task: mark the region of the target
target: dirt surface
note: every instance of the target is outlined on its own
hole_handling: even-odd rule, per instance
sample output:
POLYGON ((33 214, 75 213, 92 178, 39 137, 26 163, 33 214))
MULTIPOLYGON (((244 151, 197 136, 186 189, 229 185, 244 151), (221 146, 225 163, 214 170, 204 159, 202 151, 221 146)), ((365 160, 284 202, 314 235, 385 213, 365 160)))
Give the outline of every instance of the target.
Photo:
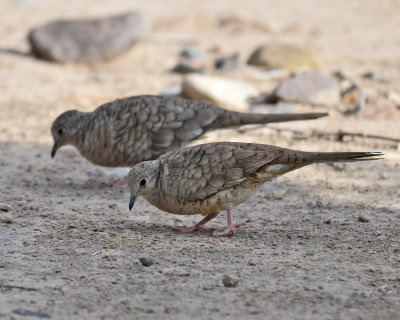
MULTIPOLYGON (((54 160, 50 159, 51 139, 49 128, 54 118, 63 111, 73 108, 88 111, 113 98, 141 94, 157 94, 165 87, 180 83, 181 76, 166 72, 176 64, 180 50, 188 44, 195 44, 201 49, 209 66, 218 53, 240 52, 242 62, 259 45, 270 40, 306 44, 322 57, 327 72, 341 70, 360 83, 367 93, 367 107, 356 116, 344 117, 335 110, 329 110, 330 117, 315 121, 275 125, 270 128, 290 128, 309 132, 314 129, 335 132, 339 129, 400 138, 399 92, 400 84, 400 25, 398 1, 351 0, 327 1, 147 1, 133 3, 129 1, 14 1, 2 0, 0 4, 0 173, 0 319, 50 318, 55 319, 226 319, 400 319, 400 155, 394 143, 358 138, 341 142, 316 138, 294 139, 292 135, 265 128, 241 133, 237 130, 226 130, 209 134, 201 142, 221 140, 260 142, 309 151, 383 151, 387 156, 386 160, 340 165, 313 165, 288 174, 255 193, 252 199, 234 210, 234 219, 247 222, 247 226, 238 229, 235 237, 215 239, 204 233, 180 234, 171 231, 171 227, 189 225, 201 220, 200 216, 176 216, 159 211, 140 199, 132 212, 128 211, 129 191, 111 186, 123 178, 122 170, 99 168, 86 161, 71 146, 61 149, 54 160), (60 65, 37 60, 28 55, 27 33, 30 28, 57 18, 94 17, 122 12, 129 9, 140 9, 151 17, 153 28, 147 39, 122 56, 112 61, 91 65, 60 65), (236 288, 225 288, 221 281, 225 274, 239 275, 240 281, 236 288), (142 254, 151 254, 156 262, 147 268, 138 261, 142 254), (379 75, 379 80, 361 80, 360 75, 372 71, 379 75)), ((262 89, 273 87, 277 82, 256 79, 239 70, 230 77, 248 81, 262 89)), ((208 224, 219 231, 225 227, 225 213, 208 224)))

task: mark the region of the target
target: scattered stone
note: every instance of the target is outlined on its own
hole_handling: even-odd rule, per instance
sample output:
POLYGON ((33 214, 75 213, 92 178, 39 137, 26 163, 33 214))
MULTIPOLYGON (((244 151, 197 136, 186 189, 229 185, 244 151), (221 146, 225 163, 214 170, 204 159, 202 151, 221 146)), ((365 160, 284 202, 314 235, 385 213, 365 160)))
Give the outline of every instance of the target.
POLYGON ((270 68, 281 68, 293 72, 311 68, 319 70, 322 69, 321 59, 314 53, 307 48, 299 45, 288 44, 270 43, 270 44, 259 47, 252 53, 247 62, 248 64, 270 68))
POLYGON ((332 222, 332 220, 331 219, 327 219, 322 222, 325 224, 331 224, 332 222))
POLYGON ((12 238, 4 236, 0 236, 0 241, 5 242, 11 242, 12 240, 12 238))
POLYGON ((186 76, 185 76, 182 87, 182 94, 187 98, 213 103, 217 105, 228 109, 234 111, 244 112, 248 110, 249 106, 249 100, 253 97, 258 96, 259 91, 251 85, 244 82, 218 77, 207 76, 196 74, 191 74, 186 76))
POLYGON ((143 255, 139 258, 139 261, 145 266, 150 266, 154 264, 155 260, 151 255, 145 254, 143 255))
POLYGON ((379 81, 380 79, 380 78, 379 74, 373 71, 369 71, 371 72, 367 72, 361 75, 362 78, 365 79, 373 81, 379 81))
POLYGON ((232 71, 238 69, 239 65, 239 53, 235 53, 235 54, 225 57, 217 57, 214 64, 215 69, 225 71, 232 71))
POLYGON ((369 221, 369 219, 362 216, 359 216, 357 220, 358 221, 364 223, 370 222, 369 221))
POLYGON ((296 75, 288 79, 281 82, 272 95, 276 96, 280 100, 296 102, 301 102, 313 104, 332 105, 338 104, 340 101, 340 89, 338 83, 331 77, 323 73, 316 71, 308 71, 296 75))
POLYGON ((341 96, 341 100, 342 104, 347 105, 353 105, 359 103, 359 102, 361 99, 361 93, 358 87, 352 86, 346 90, 342 91, 341 96))
POLYGON ((315 207, 322 208, 323 206, 323 204, 321 200, 317 200, 315 204, 317 206, 315 207))
POLYGON ((400 105, 400 94, 397 93, 392 91, 389 91, 387 94, 387 98, 391 101, 397 105, 400 105))
POLYGON ((227 274, 226 276, 225 274, 222 281, 225 287, 236 287, 238 284, 240 279, 239 277, 235 275, 231 275, 227 274))
POLYGON ((2 204, 1 206, 0 204, 0 211, 7 212, 11 211, 12 209, 12 207, 11 206, 6 204, 2 204))
POLYGON ((203 73, 205 69, 204 70, 204 66, 202 66, 197 63, 190 63, 180 62, 170 71, 173 72, 182 74, 195 73, 203 73))
POLYGON ((180 56, 184 58, 193 59, 198 60, 196 59, 201 59, 202 56, 200 50, 195 46, 190 46, 185 48, 181 51, 180 56))
POLYGON ((42 318, 51 319, 52 317, 48 314, 40 312, 36 312, 32 311, 22 308, 18 308, 11 311, 13 312, 11 313, 23 316, 28 316, 42 318))
POLYGON ((88 62, 108 59, 120 54, 127 50, 145 35, 148 29, 148 21, 146 16, 139 12, 133 12, 99 19, 65 20, 58 20, 36 28, 31 31, 28 36, 32 51, 35 56, 42 59, 58 62, 88 62))
POLYGON ((6 205, 2 205, 0 208, 0 223, 10 224, 13 223, 13 216, 11 210, 12 210, 10 206, 6 205))
POLYGON ((167 96, 177 96, 181 95, 182 91, 182 87, 178 85, 174 85, 176 86, 170 86, 166 88, 161 91, 160 95, 167 96))

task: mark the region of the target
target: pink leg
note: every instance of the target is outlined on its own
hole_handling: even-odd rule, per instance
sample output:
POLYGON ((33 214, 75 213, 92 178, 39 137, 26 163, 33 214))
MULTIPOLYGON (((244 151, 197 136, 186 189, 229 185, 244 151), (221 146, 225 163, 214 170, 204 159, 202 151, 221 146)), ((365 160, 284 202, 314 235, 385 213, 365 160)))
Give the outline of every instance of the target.
POLYGON ((202 226, 206 223, 215 217, 215 215, 212 216, 208 215, 199 222, 193 226, 192 227, 180 228, 172 228, 173 231, 176 231, 185 233, 197 231, 211 232, 211 230, 204 227, 202 226))
POLYGON ((240 226, 244 226, 247 224, 243 223, 232 223, 232 220, 231 209, 228 209, 227 212, 227 220, 228 226, 226 230, 222 232, 214 232, 213 235, 215 237, 221 237, 235 234, 235 228, 240 226))

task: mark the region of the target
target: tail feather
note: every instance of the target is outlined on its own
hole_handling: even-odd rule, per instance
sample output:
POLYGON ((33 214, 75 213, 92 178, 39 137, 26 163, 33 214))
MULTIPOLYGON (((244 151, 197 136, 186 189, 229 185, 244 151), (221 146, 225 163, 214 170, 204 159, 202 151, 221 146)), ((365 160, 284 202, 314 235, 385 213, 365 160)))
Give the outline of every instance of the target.
POLYGON ((347 162, 366 161, 383 159, 382 157, 384 154, 380 152, 324 152, 320 153, 316 152, 314 153, 307 153, 305 158, 311 162, 317 163, 338 162, 347 162))
POLYGON ((225 120, 223 124, 224 127, 233 126, 251 124, 262 124, 271 123, 292 121, 303 120, 308 120, 317 119, 323 117, 328 116, 328 113, 309 113, 287 114, 268 114, 246 113, 235 113, 237 112, 231 114, 231 118, 230 116, 229 119, 223 119, 225 120))

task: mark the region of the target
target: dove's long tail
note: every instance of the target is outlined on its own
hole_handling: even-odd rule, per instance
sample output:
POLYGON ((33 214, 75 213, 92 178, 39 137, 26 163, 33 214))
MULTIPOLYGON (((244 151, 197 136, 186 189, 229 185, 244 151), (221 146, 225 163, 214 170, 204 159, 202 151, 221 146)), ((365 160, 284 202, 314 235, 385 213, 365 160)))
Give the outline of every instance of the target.
POLYGON ((317 119, 323 117, 328 116, 328 113, 309 113, 287 114, 267 114, 247 113, 243 113, 231 112, 225 118, 222 123, 222 127, 226 127, 242 125, 251 124, 262 124, 278 122, 282 122, 302 120, 308 120, 317 119))
POLYGON ((306 160, 312 163, 316 163, 339 162, 349 162, 362 161, 377 160, 382 159, 383 153, 379 152, 320 152, 322 153, 316 152, 305 152, 304 156, 306 160))

